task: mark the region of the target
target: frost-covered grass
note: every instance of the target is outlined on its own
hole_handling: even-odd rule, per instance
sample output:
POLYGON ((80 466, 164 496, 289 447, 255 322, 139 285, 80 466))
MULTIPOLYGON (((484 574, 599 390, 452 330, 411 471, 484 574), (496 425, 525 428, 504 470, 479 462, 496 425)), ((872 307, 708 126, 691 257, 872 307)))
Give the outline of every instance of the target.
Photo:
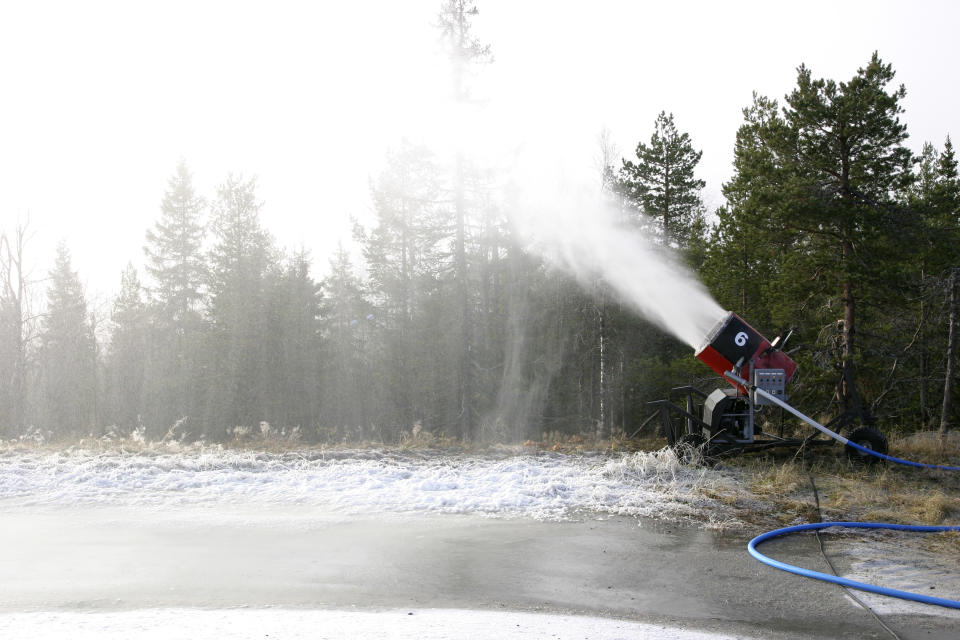
POLYGON ((317 450, 270 452, 170 443, 129 452, 122 448, 72 448, 64 450, 16 447, 0 449, 0 508, 18 505, 142 505, 160 508, 182 505, 223 504, 308 507, 325 512, 349 514, 405 513, 449 513, 544 519, 580 518, 589 513, 696 520, 717 526, 734 521, 730 505, 709 496, 706 487, 718 492, 736 484, 729 472, 685 465, 668 449, 651 452, 575 454, 509 449, 481 453, 391 449, 317 450))
MULTIPOLYGON (((888 465, 865 466, 850 463, 838 447, 815 449, 802 456, 781 452, 725 458, 721 466, 712 468, 682 463, 660 440, 641 443, 654 451, 633 451, 638 442, 587 443, 545 438, 541 441, 511 446, 437 446, 436 442, 408 442, 401 446, 309 447, 264 441, 215 445, 169 440, 153 444, 140 439, 89 439, 68 446, 19 442, 0 444, 0 505, 150 505, 158 508, 210 504, 306 507, 323 512, 364 515, 387 513, 449 513, 558 520, 604 514, 696 521, 710 528, 759 528, 813 521, 818 517, 809 478, 812 473, 819 487, 823 519, 885 521, 934 524, 953 523, 960 514, 960 475, 888 465)), ((923 457, 929 438, 893 439, 892 452, 903 457, 923 457)))

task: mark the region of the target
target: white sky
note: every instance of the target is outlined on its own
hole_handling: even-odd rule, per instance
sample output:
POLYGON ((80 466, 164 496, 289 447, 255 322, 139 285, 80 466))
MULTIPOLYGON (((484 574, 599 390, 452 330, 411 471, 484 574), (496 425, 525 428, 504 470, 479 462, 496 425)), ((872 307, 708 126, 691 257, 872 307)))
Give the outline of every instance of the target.
MULTIPOLYGON (((368 183, 381 167, 386 150, 406 137, 443 147, 456 120, 444 104, 449 82, 433 26, 441 0, 291 1, 0 1, 0 229, 9 231, 17 218, 31 217, 36 276, 52 265, 52 246, 64 238, 92 295, 116 291, 124 264, 141 262, 144 233, 155 222, 166 183, 182 155, 193 172, 198 193, 212 199, 228 172, 258 176, 264 223, 282 246, 311 248, 320 274, 338 240, 350 241, 349 216, 369 217, 368 183)), ((957 133, 960 10, 952 2, 645 2, 638 0, 479 0, 475 33, 492 46, 496 62, 481 69, 474 93, 486 104, 471 116, 467 142, 496 154, 524 149, 578 178, 595 176, 598 132, 607 126, 622 155, 631 155, 638 140, 648 140, 658 111, 669 110, 703 153, 699 174, 708 183, 705 198, 711 207, 721 204, 720 184, 729 178, 734 138, 753 90, 779 99, 795 85, 795 68, 804 61, 816 75, 847 81, 876 49, 908 89, 905 117, 914 149, 957 133)))

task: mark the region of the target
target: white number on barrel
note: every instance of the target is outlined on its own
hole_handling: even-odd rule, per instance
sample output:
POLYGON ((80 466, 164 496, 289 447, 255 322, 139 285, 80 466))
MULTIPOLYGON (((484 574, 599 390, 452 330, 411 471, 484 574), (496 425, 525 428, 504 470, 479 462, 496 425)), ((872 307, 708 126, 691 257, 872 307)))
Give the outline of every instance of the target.
POLYGON ((744 332, 740 332, 736 334, 734 341, 736 345, 741 347, 746 345, 748 341, 748 335, 744 332))

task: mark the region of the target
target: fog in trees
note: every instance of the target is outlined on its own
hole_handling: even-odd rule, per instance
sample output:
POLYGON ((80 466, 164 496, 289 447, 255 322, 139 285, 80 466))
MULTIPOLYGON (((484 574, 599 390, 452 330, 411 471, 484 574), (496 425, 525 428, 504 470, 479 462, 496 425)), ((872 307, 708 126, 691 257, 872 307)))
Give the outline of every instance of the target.
MULTIPOLYGON (((128 247, 131 258, 142 251, 143 269, 129 265, 117 276, 118 292, 105 311, 94 309, 64 244, 45 278, 24 272, 32 250, 29 223, 4 231, 0 243, 0 358, 0 432, 3 438, 65 438, 109 435, 217 441, 272 437, 308 442, 367 441, 397 443, 416 437, 518 442, 554 433, 585 438, 635 435, 650 413, 646 402, 664 397, 672 386, 704 377, 687 346, 640 316, 600 276, 587 283, 539 257, 513 223, 524 207, 514 177, 471 156, 466 148, 449 153, 401 138, 370 178, 370 215, 331 257, 278 247, 261 215, 272 206, 260 199, 256 178, 228 174, 213 193, 197 193, 186 159, 173 168, 141 247, 128 247)), ((916 159, 904 145, 903 98, 893 67, 875 54, 847 80, 822 79, 801 65, 794 88, 780 101, 755 93, 731 150, 734 174, 723 187, 724 204, 710 211, 703 202, 697 143, 666 105, 629 159, 614 153, 608 139, 601 144, 602 204, 696 272, 722 307, 743 315, 769 336, 795 327, 803 378, 797 386, 798 403, 848 406, 854 382, 869 412, 902 430, 955 426, 959 181, 953 142, 927 143, 916 159)), ((472 34, 473 4, 451 0, 441 6, 437 31, 450 64, 454 103, 471 104, 470 80, 491 61, 491 50, 472 34)))

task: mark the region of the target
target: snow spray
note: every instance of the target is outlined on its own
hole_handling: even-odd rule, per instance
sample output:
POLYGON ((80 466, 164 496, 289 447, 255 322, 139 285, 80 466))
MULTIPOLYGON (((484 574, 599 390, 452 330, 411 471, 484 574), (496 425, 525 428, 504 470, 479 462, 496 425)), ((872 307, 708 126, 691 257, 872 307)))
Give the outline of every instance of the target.
POLYGON ((534 194, 523 198, 512 220, 519 235, 527 241, 528 249, 575 276, 586 287, 603 280, 627 304, 644 317, 698 351, 713 328, 727 316, 727 312, 713 299, 702 284, 669 248, 657 246, 621 213, 616 211, 597 194, 564 193, 562 198, 546 199, 534 194))

